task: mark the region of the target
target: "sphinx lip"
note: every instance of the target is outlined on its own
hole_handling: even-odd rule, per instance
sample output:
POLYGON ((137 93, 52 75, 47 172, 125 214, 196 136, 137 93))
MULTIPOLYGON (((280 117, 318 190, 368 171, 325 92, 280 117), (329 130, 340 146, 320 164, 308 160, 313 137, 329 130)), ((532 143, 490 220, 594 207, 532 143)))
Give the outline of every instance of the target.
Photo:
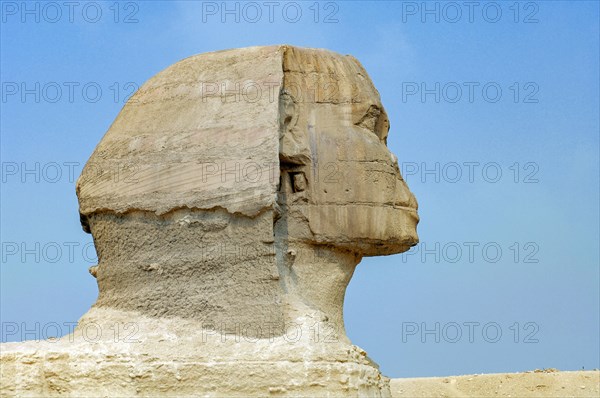
POLYGON ((400 209, 405 211, 417 213, 417 208, 409 206, 399 206, 395 205, 394 208, 400 209))

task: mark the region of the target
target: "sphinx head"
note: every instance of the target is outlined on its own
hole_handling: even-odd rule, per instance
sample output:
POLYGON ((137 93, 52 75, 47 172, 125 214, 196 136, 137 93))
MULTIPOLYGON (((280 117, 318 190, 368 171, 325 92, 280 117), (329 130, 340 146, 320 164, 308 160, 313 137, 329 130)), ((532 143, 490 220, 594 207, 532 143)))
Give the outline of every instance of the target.
POLYGON ((273 45, 203 54, 183 60, 152 77, 127 103, 88 161, 77 185, 83 227, 93 234, 99 260, 97 275, 100 292, 97 305, 141 312, 151 316, 177 316, 209 322, 220 330, 230 330, 233 323, 279 322, 310 317, 342 324, 341 311, 345 289, 361 257, 404 252, 417 242, 417 203, 398 171, 397 158, 387 149, 388 119, 377 91, 358 60, 328 51, 273 45))

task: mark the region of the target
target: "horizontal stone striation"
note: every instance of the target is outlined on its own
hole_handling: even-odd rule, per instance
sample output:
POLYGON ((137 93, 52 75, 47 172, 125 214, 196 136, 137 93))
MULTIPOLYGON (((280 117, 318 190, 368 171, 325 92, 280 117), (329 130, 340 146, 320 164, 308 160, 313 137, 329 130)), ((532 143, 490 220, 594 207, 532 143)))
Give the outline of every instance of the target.
POLYGON ((209 209, 219 205, 232 212, 251 216, 274 204, 279 177, 278 158, 278 96, 283 76, 281 68, 282 49, 277 46, 267 47, 255 47, 198 55, 174 64, 149 80, 131 97, 91 156, 76 184, 82 218, 105 208, 121 213, 134 209, 154 212, 160 214, 182 207, 209 209), (241 95, 243 87, 258 87, 263 91, 255 98, 241 95), (260 167, 260 176, 255 170, 260 167))

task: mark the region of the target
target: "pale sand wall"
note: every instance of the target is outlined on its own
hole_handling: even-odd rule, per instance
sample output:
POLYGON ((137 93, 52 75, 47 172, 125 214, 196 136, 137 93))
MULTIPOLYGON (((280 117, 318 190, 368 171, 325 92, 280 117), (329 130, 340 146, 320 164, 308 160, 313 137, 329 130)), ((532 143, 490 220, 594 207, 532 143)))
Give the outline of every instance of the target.
POLYGON ((600 371, 594 371, 573 371, 557 372, 538 371, 522 373, 510 373, 488 374, 425 378, 418 378, 392 379, 390 383, 393 398, 412 397, 553 397, 600 397, 600 371))

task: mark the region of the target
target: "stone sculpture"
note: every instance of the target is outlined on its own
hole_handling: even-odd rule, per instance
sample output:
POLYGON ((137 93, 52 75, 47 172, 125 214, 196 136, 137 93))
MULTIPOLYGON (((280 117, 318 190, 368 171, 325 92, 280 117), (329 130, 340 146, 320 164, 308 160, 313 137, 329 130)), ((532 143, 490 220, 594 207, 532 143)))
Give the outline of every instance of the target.
POLYGON ((328 51, 280 45, 220 51, 186 58, 154 76, 128 101, 88 161, 76 186, 83 229, 92 233, 100 263, 89 271, 98 279, 99 300, 80 321, 74 333, 55 342, 2 344, 2 395, 65 395, 340 396, 389 396, 389 384, 363 350, 351 344, 344 331, 342 311, 346 288, 361 257, 401 253, 417 243, 417 202, 399 173, 397 159, 386 147, 389 122, 378 93, 357 59, 328 51))

